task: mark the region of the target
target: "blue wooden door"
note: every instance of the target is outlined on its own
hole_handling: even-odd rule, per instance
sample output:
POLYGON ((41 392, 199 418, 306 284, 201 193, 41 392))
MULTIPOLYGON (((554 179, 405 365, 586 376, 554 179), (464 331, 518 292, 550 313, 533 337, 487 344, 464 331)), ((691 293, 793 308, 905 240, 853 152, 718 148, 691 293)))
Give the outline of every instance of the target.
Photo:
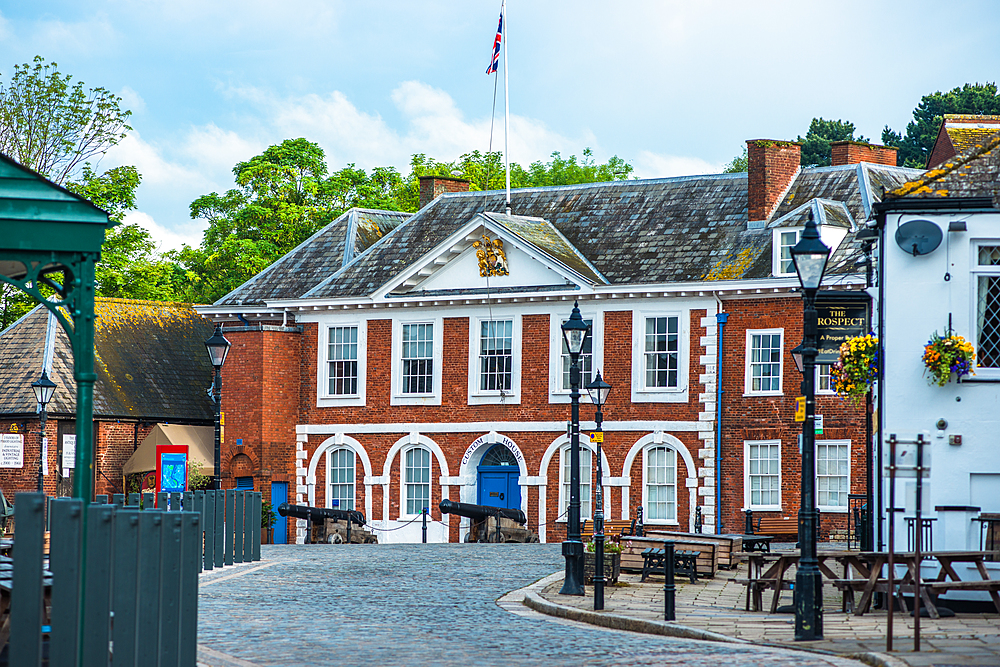
POLYGON ((478 468, 477 503, 481 505, 506 508, 521 509, 521 497, 520 488, 518 483, 520 471, 516 461, 510 451, 502 445, 498 444, 492 447, 484 456, 478 468))
POLYGON ((287 544, 287 519, 277 514, 277 506, 288 501, 288 486, 287 482, 271 482, 271 503, 276 519, 273 529, 273 538, 272 540, 274 544, 287 544))

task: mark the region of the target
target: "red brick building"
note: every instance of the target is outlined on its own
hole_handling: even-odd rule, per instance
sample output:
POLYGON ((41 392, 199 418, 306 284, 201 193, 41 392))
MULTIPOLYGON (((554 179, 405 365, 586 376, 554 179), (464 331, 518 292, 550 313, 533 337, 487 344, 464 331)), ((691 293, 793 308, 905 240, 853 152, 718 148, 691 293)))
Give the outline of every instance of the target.
MULTIPOLYGON (((213 328, 187 304, 101 298, 95 301, 95 371, 98 377, 94 386, 95 488, 97 494, 123 493, 122 466, 157 423, 213 425, 213 406, 208 394, 213 372, 204 345, 213 328)), ((69 337, 49 311, 39 306, 0 333, 0 431, 10 442, 12 457, 0 466, 0 487, 9 499, 17 492, 36 491, 42 439, 39 427, 38 408, 30 385, 41 377, 43 369, 57 386, 47 409, 48 452, 43 467, 43 488, 48 495, 71 496, 76 428, 76 387, 69 337)))
MULTIPOLYGON (((582 515, 591 516, 594 484, 603 483, 606 517, 628 519, 642 505, 646 523, 693 530, 699 509, 706 531, 743 532, 743 509, 795 517, 799 500, 799 458, 794 408, 800 378, 789 353, 801 340, 802 303, 788 253, 811 214, 833 251, 824 286, 865 298, 864 254, 856 235, 882 190, 903 182, 916 172, 869 162, 800 169, 798 144, 751 140, 749 174, 730 174, 513 190, 510 215, 503 214, 503 193, 456 192, 453 184, 414 215, 353 209, 218 303, 197 310, 224 327, 232 346, 223 374, 223 407, 227 415, 222 470, 228 486, 249 475, 270 501, 359 508, 386 542, 420 540, 419 509, 430 507, 432 541, 461 541, 468 522, 437 511, 440 499, 522 508, 544 541, 563 540, 568 489, 568 363, 559 329, 577 302, 593 333, 583 358, 584 385, 598 369, 614 388, 604 410, 603 479, 596 479, 596 448, 583 436, 582 515)), ((846 526, 847 494, 865 491, 865 414, 827 391, 818 401, 825 425, 817 450, 822 470, 817 480, 826 530, 846 526)), ((581 407, 582 431, 593 430, 594 409, 585 395, 581 407)), ((426 182, 420 191, 435 194, 444 188, 426 182)), ((843 150, 844 161, 867 152, 843 150)))

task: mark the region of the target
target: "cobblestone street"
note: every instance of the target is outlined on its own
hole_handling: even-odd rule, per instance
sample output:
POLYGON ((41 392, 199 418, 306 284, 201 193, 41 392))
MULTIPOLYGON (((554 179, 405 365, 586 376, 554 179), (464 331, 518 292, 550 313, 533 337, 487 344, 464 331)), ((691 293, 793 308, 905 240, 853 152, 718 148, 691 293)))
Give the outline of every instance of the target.
POLYGON ((199 615, 199 661, 209 665, 421 665, 660 665, 670 663, 697 666, 741 665, 852 666, 860 664, 852 660, 775 648, 669 638, 624 632, 553 619, 512 604, 499 607, 497 599, 563 568, 559 544, 539 545, 418 544, 363 546, 351 545, 263 546, 261 562, 202 574, 199 615))

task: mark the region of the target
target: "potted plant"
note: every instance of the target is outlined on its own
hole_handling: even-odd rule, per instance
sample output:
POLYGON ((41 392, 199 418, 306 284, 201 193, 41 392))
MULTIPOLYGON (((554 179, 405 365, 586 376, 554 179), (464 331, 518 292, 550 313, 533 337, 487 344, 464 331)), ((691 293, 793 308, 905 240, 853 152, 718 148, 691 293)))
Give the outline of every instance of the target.
POLYGON ((261 527, 263 531, 262 543, 270 544, 272 541, 272 531, 273 527, 276 522, 276 516, 269 501, 263 500, 261 506, 261 527))
POLYGON ((879 362, 878 349, 878 338, 871 334, 863 336, 852 337, 840 345, 839 360, 831 366, 831 377, 833 388, 839 396, 849 398, 856 405, 861 403, 877 378, 879 362))
POLYGON ((935 330, 924 348, 923 360, 925 367, 925 372, 930 375, 930 382, 939 386, 943 386, 949 383, 953 374, 960 380, 963 376, 974 373, 972 366, 975 358, 975 354, 972 344, 960 336, 950 333, 944 337, 939 336, 935 330))
MULTIPOLYGON (((620 574, 620 567, 622 547, 616 542, 606 541, 604 545, 604 572, 606 583, 613 584, 618 582, 620 574)), ((584 579, 587 584, 592 582, 595 572, 596 546, 595 542, 589 541, 586 546, 584 557, 584 579)))

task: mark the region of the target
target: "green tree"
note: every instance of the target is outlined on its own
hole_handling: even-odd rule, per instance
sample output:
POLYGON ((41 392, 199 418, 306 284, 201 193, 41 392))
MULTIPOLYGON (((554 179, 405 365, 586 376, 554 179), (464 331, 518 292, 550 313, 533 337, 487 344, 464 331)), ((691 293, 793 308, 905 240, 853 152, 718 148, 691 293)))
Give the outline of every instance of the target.
POLYGON ((120 108, 120 99, 102 87, 85 90, 83 81, 72 82, 72 76, 59 73, 57 62, 48 63, 40 56, 36 56, 32 64, 14 65, 14 73, 8 86, 0 85, 0 151, 62 185, 87 160, 104 155, 110 147, 120 142, 131 128, 126 122, 131 112, 120 108))
POLYGON ((748 172, 748 150, 746 145, 744 143, 742 154, 733 158, 730 162, 725 165, 723 173, 735 173, 748 172))
POLYGON ((868 142, 864 137, 854 137, 855 127, 852 122, 840 120, 826 120, 822 118, 813 118, 805 137, 800 136, 795 140, 802 144, 801 153, 801 165, 806 166, 831 166, 831 143, 837 141, 853 141, 868 142))
POLYGON ((918 168, 924 168, 937 137, 944 114, 1000 115, 1000 97, 996 83, 988 83, 982 84, 965 84, 945 93, 939 91, 923 96, 913 112, 913 120, 909 122, 904 135, 885 126, 881 136, 883 144, 898 147, 897 161, 900 165, 918 168))

